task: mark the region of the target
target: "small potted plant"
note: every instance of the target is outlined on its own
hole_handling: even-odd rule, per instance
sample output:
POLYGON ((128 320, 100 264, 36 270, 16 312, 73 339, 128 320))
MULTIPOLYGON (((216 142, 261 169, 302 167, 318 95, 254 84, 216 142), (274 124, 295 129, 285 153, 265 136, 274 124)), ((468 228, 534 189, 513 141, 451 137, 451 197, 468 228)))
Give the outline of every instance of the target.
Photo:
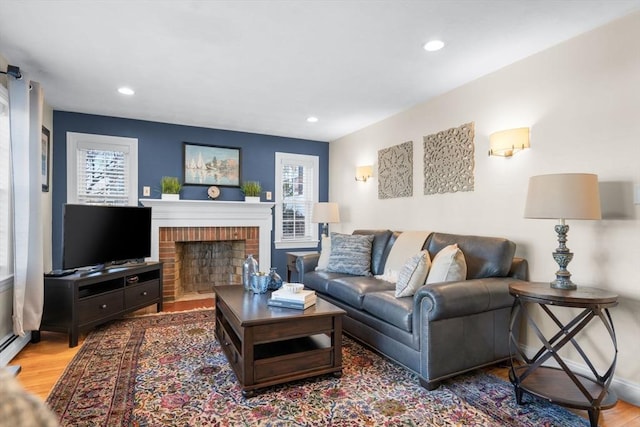
POLYGON ((161 198, 164 200, 179 200, 179 193, 181 189, 182 185, 177 177, 163 176, 161 180, 161 198))
POLYGON ((260 197, 262 189, 260 183, 256 181, 245 181, 241 186, 241 190, 245 197, 245 202, 260 202, 260 197))

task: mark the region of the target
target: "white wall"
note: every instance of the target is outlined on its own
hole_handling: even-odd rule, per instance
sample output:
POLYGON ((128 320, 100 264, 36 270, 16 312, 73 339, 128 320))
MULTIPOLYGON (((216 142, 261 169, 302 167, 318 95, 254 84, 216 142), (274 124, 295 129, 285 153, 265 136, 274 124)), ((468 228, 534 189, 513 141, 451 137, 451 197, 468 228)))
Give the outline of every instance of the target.
MULTIPOLYGON (((330 200, 340 204, 342 223, 332 225, 332 231, 350 232, 357 228, 387 228, 397 230, 426 230, 506 237, 518 243, 517 255, 529 259, 531 281, 551 281, 557 268, 550 254, 558 246, 553 221, 522 218, 528 179, 531 175, 566 172, 590 172, 599 175, 604 218, 600 221, 570 221, 568 247, 576 254, 569 267, 576 284, 607 289, 620 294, 620 305, 611 311, 618 338, 619 355, 614 388, 626 399, 640 405, 640 234, 639 207, 632 204, 632 186, 640 183, 640 14, 636 13, 535 55, 383 121, 330 143, 330 200), (423 136, 471 122, 475 122, 475 191, 423 196, 423 136), (364 183, 354 181, 356 165, 377 164, 377 151, 409 140, 413 141, 414 197, 382 200, 377 199, 377 179, 364 183), (509 159, 487 156, 489 134, 494 131, 521 126, 531 127, 531 148, 509 159)), ((601 349, 609 339, 601 329, 590 327, 580 342, 588 352, 593 351, 598 364, 605 364, 610 356, 601 349)), ((570 352, 567 357, 583 367, 580 357, 570 352)), ((529 336, 527 344, 535 343, 529 336)))

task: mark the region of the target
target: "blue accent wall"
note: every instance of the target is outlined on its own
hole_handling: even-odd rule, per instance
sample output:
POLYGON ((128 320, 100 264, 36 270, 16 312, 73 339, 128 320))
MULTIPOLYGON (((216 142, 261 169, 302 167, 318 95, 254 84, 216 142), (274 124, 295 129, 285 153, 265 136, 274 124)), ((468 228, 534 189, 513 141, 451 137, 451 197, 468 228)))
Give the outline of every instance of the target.
MULTIPOLYGON (((62 208, 66 200, 66 132, 72 132, 138 138, 138 196, 142 198, 143 186, 151 186, 151 198, 160 198, 160 181, 162 176, 172 176, 183 177, 183 142, 216 146, 237 147, 241 148, 241 181, 250 180, 260 181, 264 191, 275 191, 275 151, 319 156, 320 170, 319 201, 328 200, 328 172, 329 144, 325 142, 180 125, 59 111, 54 111, 53 118, 52 215, 53 268, 62 268, 62 208)), ((207 186, 188 185, 181 192, 181 198, 194 200, 207 199, 207 186)), ((272 243, 272 255, 271 266, 276 267, 282 277, 286 277, 286 252, 291 250, 276 250, 272 243)), ((220 200, 244 200, 239 188, 222 186, 220 200)))

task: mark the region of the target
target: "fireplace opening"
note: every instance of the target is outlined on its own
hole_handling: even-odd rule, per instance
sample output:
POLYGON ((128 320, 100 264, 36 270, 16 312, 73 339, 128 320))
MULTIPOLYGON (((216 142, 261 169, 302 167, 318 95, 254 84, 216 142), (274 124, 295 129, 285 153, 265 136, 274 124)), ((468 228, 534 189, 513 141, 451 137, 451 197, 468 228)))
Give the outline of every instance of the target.
POLYGON ((218 285, 239 284, 242 280, 242 264, 244 260, 245 248, 245 241, 204 241, 200 242, 182 242, 177 244, 176 251, 179 261, 180 281, 180 287, 179 294, 200 294, 213 292, 212 286, 218 285))
POLYGON ((189 297, 197 295, 203 296, 211 293, 214 285, 236 284, 240 285, 242 281, 242 265, 248 254, 253 254, 255 258, 259 260, 259 227, 159 227, 159 261, 163 263, 163 297, 165 301, 174 301, 189 297))

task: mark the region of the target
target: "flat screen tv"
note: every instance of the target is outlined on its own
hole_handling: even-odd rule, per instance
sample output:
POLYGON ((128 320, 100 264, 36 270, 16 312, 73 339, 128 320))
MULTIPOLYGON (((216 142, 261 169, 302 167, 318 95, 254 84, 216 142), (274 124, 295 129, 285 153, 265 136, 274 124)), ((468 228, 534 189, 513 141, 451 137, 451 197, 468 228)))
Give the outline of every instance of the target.
POLYGON ((151 207, 89 205, 64 204, 63 211, 62 265, 65 270, 81 268, 101 268, 113 264, 118 264, 133 260, 139 260, 151 256, 151 207))

